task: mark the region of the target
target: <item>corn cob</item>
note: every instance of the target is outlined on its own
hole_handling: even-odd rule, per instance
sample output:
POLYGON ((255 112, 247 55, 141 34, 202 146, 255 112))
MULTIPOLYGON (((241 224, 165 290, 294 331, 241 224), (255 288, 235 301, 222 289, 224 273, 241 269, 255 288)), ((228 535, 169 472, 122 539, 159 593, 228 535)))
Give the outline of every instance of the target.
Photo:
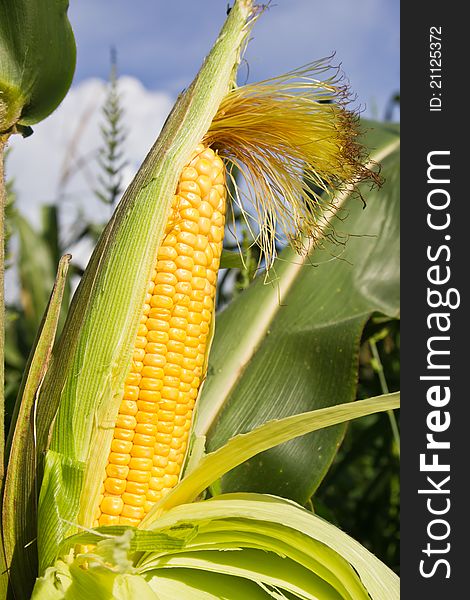
POLYGON ((177 483, 186 450, 194 405, 203 376, 207 339, 211 323, 224 228, 226 193, 224 163, 212 149, 200 144, 195 150, 187 166, 183 169, 172 205, 172 210, 147 292, 135 345, 131 367, 125 382, 124 394, 117 419, 100 497, 95 525, 137 525, 154 504, 177 483))

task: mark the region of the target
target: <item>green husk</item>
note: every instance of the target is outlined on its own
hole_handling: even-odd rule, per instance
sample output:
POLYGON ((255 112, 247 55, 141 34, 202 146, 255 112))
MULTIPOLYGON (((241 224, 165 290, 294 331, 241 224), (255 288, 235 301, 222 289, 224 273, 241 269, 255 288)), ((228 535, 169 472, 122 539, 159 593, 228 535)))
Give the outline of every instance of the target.
POLYGON ((28 363, 15 407, 6 448, 8 463, 3 498, 2 515, 3 541, 10 580, 17 597, 27 597, 31 592, 34 582, 32 576, 37 570, 36 530, 37 494, 35 440, 35 414, 37 397, 48 366, 59 320, 68 267, 71 256, 66 254, 59 263, 55 284, 28 363))

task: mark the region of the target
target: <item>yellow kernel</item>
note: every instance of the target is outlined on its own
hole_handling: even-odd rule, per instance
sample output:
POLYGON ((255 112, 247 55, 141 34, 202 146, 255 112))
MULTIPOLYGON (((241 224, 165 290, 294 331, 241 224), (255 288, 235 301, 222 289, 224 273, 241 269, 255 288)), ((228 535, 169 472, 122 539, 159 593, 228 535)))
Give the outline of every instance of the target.
POLYGON ((190 180, 194 181, 196 180, 198 176, 198 171, 193 167, 189 166, 184 168, 183 168, 180 179, 182 181, 186 180, 190 180))
POLYGON ((153 447, 155 442, 155 439, 153 435, 148 435, 141 433, 135 433, 133 441, 134 443, 134 447, 139 446, 143 446, 147 447, 149 446, 153 447))
POLYGON ((144 359, 143 363, 147 366, 158 367, 164 367, 164 366, 166 362, 165 356, 164 356, 160 354, 147 354, 144 359))
MULTIPOLYGON (((180 271, 184 270, 185 271, 192 272, 194 265, 194 261, 192 257, 185 255, 180 255, 175 261, 178 267, 178 269, 175 274, 179 281, 185 281, 189 280, 185 277, 182 277, 180 271)), ((175 288, 176 290, 176 285, 175 288)))
POLYGON ((134 494, 147 494, 149 490, 149 483, 147 482, 145 483, 141 483, 132 481, 128 481, 126 484, 126 492, 134 494))
POLYGON ((133 456, 129 462, 130 474, 133 470, 140 471, 150 471, 152 464, 152 458, 147 458, 143 456, 133 456))
POLYGON ((164 372, 162 368, 149 366, 145 366, 142 371, 142 377, 150 378, 155 379, 162 379, 164 374, 164 372))
POLYGON ((178 282, 176 286, 175 285, 175 289, 177 293, 175 296, 175 302, 181 303, 181 299, 177 299, 178 293, 190 296, 192 289, 191 284, 189 278, 188 281, 184 281, 178 282))
MULTIPOLYGON (((192 233, 184 230, 178 233, 177 238, 179 243, 174 247, 178 251, 183 248, 191 248, 190 256, 194 251, 194 247, 196 243, 197 239, 197 234, 192 233)), ((183 251, 179 253, 184 253, 183 251)))
POLYGON ((153 456, 153 448, 149 446, 142 446, 136 445, 135 442, 131 451, 131 457, 140 458, 152 458, 153 456))
MULTIPOLYGON (((168 444, 164 444, 156 443, 154 448, 155 454, 153 460, 153 466, 157 466, 155 463, 155 456, 164 457, 168 456, 170 451, 168 444)), ((165 464, 166 466, 166 461, 165 464)))
POLYGON ((196 276, 197 277, 193 277, 191 282, 192 284, 193 290, 204 290, 204 289, 206 285, 206 280, 205 278, 196 276))
MULTIPOLYGON (((148 319, 147 324, 149 330, 149 334, 151 331, 164 331, 162 332, 168 331, 169 327, 168 323, 171 317, 171 313, 169 310, 167 316, 165 313, 164 318, 156 318, 152 317, 148 319)), ((153 313, 162 314, 157 312, 156 308, 151 310, 156 312, 153 313)))
POLYGON ((145 483, 149 482, 150 478, 150 472, 148 469, 144 470, 130 469, 129 472, 127 479, 129 481, 133 481, 139 483, 145 483))
POLYGON ((164 487, 170 489, 174 487, 178 482, 178 477, 175 475, 171 475, 167 474, 163 476, 163 481, 164 487))
POLYGON ((178 390, 172 387, 164 386, 161 391, 161 393, 162 399, 169 400, 175 400, 175 402, 178 398, 178 390))
POLYGON ((174 307, 173 312, 173 317, 177 317, 186 319, 188 315, 188 310, 187 306, 181 306, 179 305, 174 307))
POLYGON ((200 175, 210 175, 212 168, 212 161, 208 160, 207 159, 207 158, 200 157, 197 161, 194 166, 197 171, 200 175))
POLYGON ((140 382, 141 376, 140 374, 134 373, 130 372, 132 373, 129 373, 126 379, 126 384, 131 386, 133 385, 138 386, 140 382))
POLYGON ((200 233, 206 236, 209 234, 211 225, 211 221, 209 218, 205 217, 200 217, 199 224, 199 229, 200 233))
POLYGON ((142 369, 143 367, 143 363, 144 362, 140 361, 133 360, 132 363, 131 370, 132 368, 133 372, 139 373, 142 369))
POLYGON ((111 452, 109 457, 109 461, 111 464, 122 465, 128 465, 130 461, 130 455, 126 454, 111 452))
MULTIPOLYGON (((180 268, 176 270, 175 274, 178 279, 179 282, 190 282, 192 278, 192 274, 191 272, 194 265, 192 259, 188 259, 191 261, 186 264, 189 266, 189 269, 184 268, 180 268)), ((179 257, 180 259, 183 258, 183 259, 186 257, 179 257)), ((176 290, 176 285, 175 288, 176 290)))
POLYGON ((144 348, 147 342, 147 340, 145 336, 137 336, 136 339, 135 343, 135 347, 140 348, 144 348))
POLYGON ((213 241, 217 243, 222 241, 223 235, 223 228, 219 226, 213 225, 212 225, 210 229, 209 236, 213 241))
POLYGON ((174 413, 177 403, 175 402, 177 401, 164 399, 159 405, 159 408, 162 410, 173 411, 174 413))
POLYGON ((120 523, 120 517, 116 515, 101 514, 100 518, 99 519, 99 525, 102 526, 107 526, 116 525, 120 523))
MULTIPOLYGON (((177 253, 174 247, 172 246, 163 245, 159 248, 158 253, 158 260, 173 260, 177 257, 177 253)), ((157 274, 158 276, 158 272, 157 270, 157 274)))
POLYGON ((216 272, 211 269, 207 269, 206 276, 208 281, 211 285, 215 287, 217 279, 217 272, 216 272))
POLYGON ((127 466, 111 464, 106 465, 106 473, 108 477, 122 479, 126 479, 129 471, 129 467, 127 466))
POLYGON ((150 479, 150 489, 157 492, 161 495, 161 491, 163 488, 163 482, 160 476, 159 476, 154 479, 150 479))
MULTIPOLYGON (((129 400, 125 399, 121 402, 119 410, 119 414, 126 415, 134 416, 136 414, 137 410, 137 405, 135 400, 129 400)), ((139 388, 137 388, 137 396, 138 398, 138 394, 139 388)))
POLYGON ((156 443, 166 444, 167 445, 171 443, 172 438, 171 433, 169 434, 162 432, 157 432, 155 436, 156 443))
MULTIPOLYGON (((191 388, 191 384, 180 381, 179 384, 179 389, 181 393, 188 392, 191 388)), ((179 398, 180 400, 180 397, 179 398)))
POLYGON ((218 211, 214 211, 213 215, 212 216, 212 223, 214 226, 222 228, 224 226, 225 220, 224 216, 218 211))
MULTIPOLYGON (((207 175, 206 174, 202 174, 198 177, 197 182, 200 190, 201 196, 203 199, 209 193, 212 187, 212 182, 211 178, 207 175)), ((201 216, 205 216, 207 215, 203 215, 201 216)), ((201 205, 202 207, 202 202, 201 205)), ((201 208, 200 206, 199 209, 201 208)))
POLYGON ((149 423, 139 423, 136 425, 135 432, 137 434, 142 434, 155 437, 157 433, 157 428, 155 424, 149 423))
POLYGON ((143 517, 145 513, 143 506, 134 506, 126 504, 123 507, 120 519, 120 524, 125 520, 122 518, 127 518, 129 521, 136 520, 140 521, 143 517))
MULTIPOLYGON (((156 467, 165 468, 167 464, 168 461, 166 457, 157 453, 156 453, 153 458, 153 465, 156 467)), ((150 482, 150 486, 151 484, 153 482, 150 482)), ((169 454, 169 450, 168 448, 168 452, 169 454)))
POLYGON ((131 441, 127 441, 120 439, 113 439, 112 443, 111 444, 111 451, 116 453, 127 454, 131 451, 132 446, 132 442, 131 441))
POLYGON ((195 266, 193 269, 193 273, 194 275, 194 270, 197 266, 205 268, 207 264, 207 258, 205 253, 201 251, 197 250, 194 253, 193 258, 195 266))
POLYGON ((190 221, 196 224, 198 224, 199 218, 199 212, 196 208, 192 207, 190 208, 186 208, 180 211, 180 214, 183 219, 190 221))
POLYGON ((191 312, 197 313, 201 313, 204 307, 201 301, 193 300, 189 303, 188 308, 191 315, 191 312))
POLYGON ((169 309, 173 307, 173 300, 171 297, 162 295, 160 294, 155 294, 157 295, 153 295, 150 301, 150 305, 155 308, 169 309))
POLYGON ((166 422, 175 422, 175 415, 173 411, 169 411, 159 410, 158 415, 159 420, 166 422))
POLYGON ((127 441, 132 441, 134 437, 134 431, 132 430, 119 428, 115 428, 114 432, 114 436, 115 438, 127 441))
MULTIPOLYGON (((156 285, 161 284, 172 285, 174 286, 177 282, 177 280, 173 273, 170 273, 160 272, 156 275, 155 282, 156 285)), ((176 250, 175 253, 176 255, 176 250)))
POLYGON ((176 407, 175 411, 175 415, 179 416, 182 415, 186 416, 188 413, 188 409, 189 411, 187 404, 178 404, 176 407))
POLYGON ((123 493, 122 498, 125 504, 128 505, 136 507, 140 507, 144 505, 146 500, 146 499, 145 495, 141 494, 135 494, 127 492, 123 493))
POLYGON ((220 201, 220 196, 217 190, 218 189, 212 188, 209 193, 207 199, 211 205, 216 210, 218 206, 220 201))
POLYGON ((179 473, 180 467, 177 463, 173 462, 169 462, 166 468, 166 474, 171 475, 178 475, 179 473))
POLYGON ((166 260, 159 260, 157 263, 157 272, 175 273, 176 269, 176 265, 174 261, 166 260))
POLYGON ((177 190, 177 193, 180 194, 181 193, 188 192, 198 195, 196 196, 201 196, 201 191, 197 182, 198 181, 184 180, 179 183, 177 190))
POLYGON ((154 503, 158 502, 161 498, 161 494, 158 490, 149 489, 146 494, 147 500, 152 503, 154 503))
POLYGON ((166 344, 157 343, 153 342, 148 342, 145 349, 146 353, 151 355, 158 354, 164 355, 167 351, 167 347, 166 344))
MULTIPOLYGON (((181 191, 180 195, 189 202, 191 207, 197 209, 201 202, 201 198, 200 195, 189 191, 181 191)), ((187 209, 182 209, 185 210, 189 210, 187 209)))
POLYGON ((152 330, 147 334, 147 338, 148 342, 166 344, 169 338, 168 333, 163 331, 152 330))
MULTIPOLYGON (((204 251, 205 254, 207 259, 207 263, 210 267, 212 264, 212 262, 214 258, 214 254, 213 249, 211 244, 208 244, 205 250, 204 251)), ((208 233, 210 229, 210 225, 209 223, 209 228, 208 233)))
POLYGON ((156 413, 139 412, 136 416, 136 419, 139 424, 141 423, 152 424, 157 425, 158 421, 158 418, 156 413))
POLYGON ((115 516, 119 515, 121 513, 123 506, 123 502, 120 496, 105 496, 102 501, 100 506, 102 513, 115 516))
POLYGON ((141 389, 139 395, 139 399, 137 403, 139 411, 151 413, 156 411, 156 407, 161 398, 161 394, 163 393, 163 389, 160 391, 156 391, 141 389))
POLYGON ((204 251, 206 251, 205 250, 209 243, 206 235, 199 234, 197 237, 196 244, 194 248, 195 250, 204 251))
POLYGON ((178 388, 179 386, 179 375, 181 372, 181 367, 177 365, 173 365, 175 368, 174 374, 166 374, 164 378, 163 383, 165 386, 178 388))
POLYGON ((184 352, 184 356, 193 357, 194 359, 193 353, 193 349, 194 351, 195 349, 197 353, 197 348, 199 344, 199 338, 188 336, 186 339, 184 352), (189 353, 186 352, 189 351, 189 353))
POLYGON ((212 216, 213 212, 213 208, 210 203, 206 201, 202 201, 200 206, 199 209, 200 217, 209 218, 209 220, 212 216))
POLYGON ((108 493, 116 495, 121 495, 125 491, 126 487, 126 482, 124 479, 112 478, 108 477, 105 481, 105 489, 108 493))
MULTIPOLYGON (((175 289, 173 285, 163 284, 159 284, 155 286, 155 294, 158 295, 168 296, 173 297, 175 293, 175 289)), ((152 306, 152 301, 151 304, 152 306)))
POLYGON ((182 353, 184 350, 184 343, 180 341, 174 340, 169 340, 167 347, 168 351, 171 352, 182 353))
POLYGON ((115 427, 126 429, 131 429, 131 430, 135 429, 136 421, 135 417, 131 415, 124 415, 118 414, 115 425, 115 427))
POLYGON ((170 352, 170 350, 167 354, 167 362, 171 364, 178 365, 182 366, 182 356, 180 353, 170 352))
POLYGON ((194 301, 198 301, 202 303, 206 295, 204 291, 204 290, 197 289, 193 289, 191 295, 191 299, 194 301))
POLYGON ((172 433, 173 431, 174 425, 172 422, 168 423, 169 422, 158 421, 157 426, 159 432, 166 433, 172 433))
POLYGON ((168 363, 165 365, 164 372, 165 375, 164 380, 166 380, 166 376, 179 378, 181 374, 181 366, 177 364, 168 363))
POLYGON ((137 361, 138 362, 142 361, 143 358, 145 354, 144 350, 141 348, 136 348, 138 349, 134 349, 133 356, 133 360, 137 361))
POLYGON ((198 323, 194 324, 192 323, 188 323, 187 330, 187 334, 188 336, 197 337, 201 334, 201 329, 200 324, 202 320, 201 316, 198 323))
POLYGON ((185 383, 190 383, 193 381, 194 375, 193 370, 189 369, 183 365, 183 367, 181 371, 181 380, 185 383))
POLYGON ((158 379, 143 377, 140 385, 141 389, 148 390, 157 391, 161 389, 162 385, 162 379, 158 379))

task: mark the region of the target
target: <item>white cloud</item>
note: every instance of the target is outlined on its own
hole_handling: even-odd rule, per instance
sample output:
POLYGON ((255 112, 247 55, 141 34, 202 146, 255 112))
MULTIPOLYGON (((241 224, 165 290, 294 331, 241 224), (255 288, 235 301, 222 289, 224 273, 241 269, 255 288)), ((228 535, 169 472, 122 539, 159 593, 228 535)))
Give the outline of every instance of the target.
MULTIPOLYGON (((95 78, 85 80, 72 88, 64 101, 53 115, 33 128, 35 133, 25 140, 15 136, 11 143, 12 151, 7 162, 7 176, 14 179, 18 208, 35 220, 40 205, 56 201, 60 198, 67 210, 74 214, 79 207, 95 219, 100 215, 106 217, 107 210, 93 195, 99 169, 96 159, 97 151, 102 143, 100 129, 103 118, 101 111, 106 93, 106 85, 104 81, 95 78)), ((158 135, 173 102, 168 94, 145 89, 141 82, 132 77, 122 77, 119 81, 127 138, 125 145, 125 157, 128 163, 124 173, 127 185, 158 135)))

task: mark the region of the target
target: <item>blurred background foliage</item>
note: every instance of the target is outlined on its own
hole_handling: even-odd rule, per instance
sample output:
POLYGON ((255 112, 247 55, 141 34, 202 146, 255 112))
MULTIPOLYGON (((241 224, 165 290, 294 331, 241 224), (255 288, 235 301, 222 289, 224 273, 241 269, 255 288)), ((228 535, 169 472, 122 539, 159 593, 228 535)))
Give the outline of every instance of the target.
MULTIPOLYGON (((399 569, 399 441, 396 415, 378 414, 351 423, 331 468, 317 491, 306 507, 340 527, 363 544, 398 573, 399 569)), ((18 289, 14 299, 6 306, 6 428, 9 422, 25 365, 52 288, 57 264, 61 255, 71 251, 82 243, 94 244, 105 223, 86 220, 81 216, 66 230, 61 225, 60 189, 57 203, 43 205, 40 223, 33 224, 17 210, 15 203, 15 180, 9 180, 6 214, 6 268, 15 270, 18 289)), ((89 192, 113 210, 122 193, 122 171, 125 165, 126 116, 121 106, 115 52, 111 53, 111 67, 106 100, 102 109, 101 146, 92 158, 98 162, 100 169, 97 188, 89 192)), ((358 399, 399 390, 399 321, 373 318, 364 329, 359 358, 358 399)), ((230 231, 227 235, 219 278, 218 307, 223 307, 250 285, 259 268, 259 252, 236 206, 227 219, 227 226, 231 232, 236 224, 239 246, 230 231)), ((78 265, 73 263, 64 298, 62 323, 73 291, 82 273, 78 265)), ((391 121, 399 105, 400 93, 393 93, 387 106, 382 120, 391 121)))

